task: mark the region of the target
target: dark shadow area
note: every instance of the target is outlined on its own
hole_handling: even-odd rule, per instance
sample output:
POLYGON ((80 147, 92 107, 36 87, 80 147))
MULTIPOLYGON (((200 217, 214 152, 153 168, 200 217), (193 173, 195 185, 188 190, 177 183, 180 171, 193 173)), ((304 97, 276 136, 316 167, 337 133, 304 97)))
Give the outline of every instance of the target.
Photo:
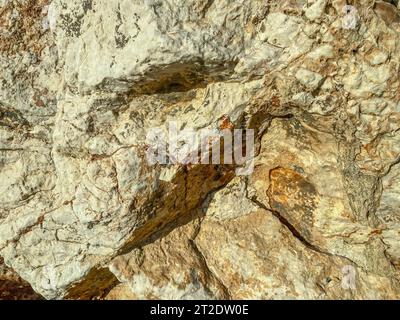
POLYGON ((43 300, 43 297, 36 293, 31 287, 28 283, 21 281, 8 280, 4 280, 0 279, 0 300, 43 300))

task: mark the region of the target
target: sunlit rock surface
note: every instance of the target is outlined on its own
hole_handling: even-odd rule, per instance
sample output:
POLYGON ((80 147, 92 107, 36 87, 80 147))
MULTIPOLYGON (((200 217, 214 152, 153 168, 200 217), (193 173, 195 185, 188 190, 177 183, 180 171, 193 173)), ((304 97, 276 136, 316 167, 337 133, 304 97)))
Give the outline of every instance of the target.
POLYGON ((195 0, 84 0, 0 0, 0 253, 7 270, 46 299, 356 299, 375 298, 396 299, 400 298, 400 90, 399 86, 400 48, 400 4, 396 1, 359 0, 354 7, 345 7, 347 1, 307 0, 195 0), (182 128, 205 129, 254 129, 255 137, 254 173, 238 176, 235 164, 153 165, 146 160, 148 131, 157 126, 166 130, 171 122, 178 122, 182 128))

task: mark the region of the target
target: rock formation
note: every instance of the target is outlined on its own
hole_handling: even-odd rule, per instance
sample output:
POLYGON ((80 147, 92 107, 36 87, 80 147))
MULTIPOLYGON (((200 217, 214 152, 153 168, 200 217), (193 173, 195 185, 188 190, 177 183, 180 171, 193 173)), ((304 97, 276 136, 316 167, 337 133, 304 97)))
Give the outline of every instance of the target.
MULTIPOLYGON (((58 299, 400 299, 400 1, 287 0, 0 0, 0 277, 0 299, 24 297, 58 299), (201 164, 191 163, 150 164, 148 134, 154 127, 166 133, 170 123, 177 123, 180 129, 247 130, 255 133, 254 171, 246 175, 238 174, 239 163, 201 164), (10 289, 2 289, 3 280, 10 289)), ((197 141, 189 147, 196 152, 203 146, 197 141)), ((168 148, 165 158, 172 159, 176 155, 168 148)))

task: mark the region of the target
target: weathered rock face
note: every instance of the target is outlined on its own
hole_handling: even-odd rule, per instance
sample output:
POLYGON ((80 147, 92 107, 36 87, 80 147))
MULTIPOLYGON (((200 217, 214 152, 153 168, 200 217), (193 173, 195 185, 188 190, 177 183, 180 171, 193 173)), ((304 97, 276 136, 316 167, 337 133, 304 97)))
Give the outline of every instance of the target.
POLYGON ((238 180, 228 185, 226 190, 216 193, 207 212, 212 212, 205 218, 175 230, 166 237, 114 260, 111 269, 122 283, 110 292, 108 298, 113 299, 120 297, 134 299, 301 299, 376 298, 391 299, 398 298, 398 288, 395 280, 377 272, 369 272, 346 257, 321 250, 299 239, 275 216, 266 210, 258 207, 244 196, 245 208, 238 217, 237 207, 231 202, 230 209, 225 205, 231 196, 224 191, 232 190, 245 189, 245 182, 238 180), (347 290, 342 287, 342 268, 351 265, 357 270, 357 290, 347 290), (224 207, 223 211, 213 211, 214 206, 224 207))
MULTIPOLYGON (((346 1, 334 0, 247 1, 67 0, 0 0, 0 179, 0 254, 7 265, 45 298, 169 299, 325 299, 400 298, 400 228, 400 26, 398 2, 360 0, 355 7, 345 7, 346 1), (180 128, 207 129, 245 128, 255 130, 256 151, 253 174, 237 177, 237 164, 153 165, 146 160, 148 131, 157 127, 166 132, 170 123, 178 121, 180 128)), ((190 148, 197 151, 202 145, 196 141, 190 148)))

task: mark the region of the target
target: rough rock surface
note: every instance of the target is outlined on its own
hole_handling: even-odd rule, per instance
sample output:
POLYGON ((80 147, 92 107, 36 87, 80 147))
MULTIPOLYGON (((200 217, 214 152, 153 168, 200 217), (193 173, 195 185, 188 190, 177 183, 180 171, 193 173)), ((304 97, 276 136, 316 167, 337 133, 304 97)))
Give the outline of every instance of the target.
POLYGON ((327 299, 400 298, 400 1, 285 0, 114 0, 0 0, 0 255, 8 267, 45 298, 169 299, 327 299), (247 176, 236 176, 236 165, 151 165, 146 158, 148 130, 155 127, 167 128, 170 121, 178 121, 181 127, 219 129, 226 127, 255 129, 256 151, 254 172, 247 176), (355 284, 344 282, 350 271, 355 284), (350 11, 344 5, 354 3, 350 11))

